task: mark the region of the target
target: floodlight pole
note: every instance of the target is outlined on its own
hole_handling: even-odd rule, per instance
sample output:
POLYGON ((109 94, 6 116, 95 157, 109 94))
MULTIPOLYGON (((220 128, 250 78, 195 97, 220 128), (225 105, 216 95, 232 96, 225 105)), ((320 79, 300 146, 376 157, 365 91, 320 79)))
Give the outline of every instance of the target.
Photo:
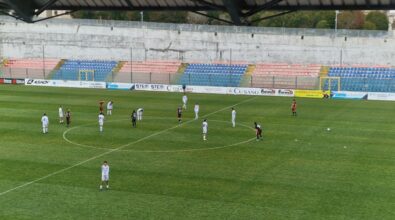
POLYGON ((337 35, 338 23, 338 18, 339 10, 336 10, 335 13, 335 32, 337 35))
POLYGON ((45 70, 45 46, 43 43, 42 48, 42 55, 43 63, 42 61, 43 65, 43 72, 44 80, 46 78, 45 75, 46 75, 45 70))
POLYGON ((132 67, 133 63, 132 65, 133 61, 133 50, 131 46, 130 51, 130 73, 131 83, 133 83, 133 76, 132 67))
POLYGON ((140 20, 142 24, 144 21, 144 11, 140 11, 140 20))

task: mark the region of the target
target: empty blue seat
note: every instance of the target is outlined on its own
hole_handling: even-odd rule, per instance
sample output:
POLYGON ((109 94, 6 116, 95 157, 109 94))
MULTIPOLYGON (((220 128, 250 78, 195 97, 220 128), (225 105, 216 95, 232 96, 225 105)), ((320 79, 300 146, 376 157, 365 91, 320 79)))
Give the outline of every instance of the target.
POLYGON ((116 67, 117 63, 116 61, 102 61, 80 60, 66 60, 65 62, 55 74, 54 73, 53 79, 72 80, 105 81, 112 72, 115 67, 116 67))
MULTIPOLYGON (((395 75, 395 69, 391 68, 375 67, 365 67, 361 68, 355 67, 347 68, 349 67, 333 67, 329 69, 328 77, 340 77, 341 90, 348 91, 359 91, 382 92, 395 92, 395 87, 394 83, 395 75)), ((331 87, 337 85, 337 81, 332 81, 331 87)), ((329 88, 327 81, 324 85, 324 90, 329 88)))
POLYGON ((215 64, 189 64, 185 70, 184 73, 179 82, 180 84, 193 85, 216 86, 230 86, 234 87, 239 86, 241 80, 247 68, 247 65, 243 65, 215 64))

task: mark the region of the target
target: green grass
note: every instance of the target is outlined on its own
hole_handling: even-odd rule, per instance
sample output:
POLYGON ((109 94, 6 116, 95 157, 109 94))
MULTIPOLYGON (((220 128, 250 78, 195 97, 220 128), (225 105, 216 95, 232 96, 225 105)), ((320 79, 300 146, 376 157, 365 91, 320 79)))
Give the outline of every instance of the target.
POLYGON ((290 98, 210 95, 189 94, 189 108, 184 115, 184 123, 177 127, 176 110, 181 101, 181 94, 141 92, 27 87, 2 85, 0 92, 0 219, 342 219, 394 219, 395 212, 395 102, 387 102, 298 99, 298 118, 290 116, 290 98), (103 134, 99 134, 96 120, 99 100, 114 100, 114 115, 106 118, 103 134), (64 136, 76 145, 64 141, 63 134, 68 128, 57 123, 57 109, 59 105, 70 108, 73 114, 72 127, 64 136), (201 116, 208 115, 209 129, 208 142, 203 142, 201 136, 201 120, 192 122, 194 101, 201 105, 201 116), (100 192, 98 188, 100 180, 100 167, 103 160, 108 160, 111 167, 111 190, 100 192), (134 130, 129 120, 131 108, 145 107, 144 121, 134 130), (264 140, 259 142, 253 141, 234 146, 230 145, 254 138, 254 131, 250 128, 255 120, 264 126, 264 140), (46 111, 50 119, 49 135, 41 134, 40 117, 46 111), (237 122, 247 126, 238 125, 234 130, 230 126, 230 106, 237 103, 237 122))

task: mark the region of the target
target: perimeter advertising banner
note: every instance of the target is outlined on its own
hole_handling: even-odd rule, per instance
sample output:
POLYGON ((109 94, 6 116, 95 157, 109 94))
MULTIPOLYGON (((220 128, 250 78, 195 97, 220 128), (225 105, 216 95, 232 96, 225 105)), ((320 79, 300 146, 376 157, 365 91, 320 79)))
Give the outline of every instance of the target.
POLYGON ((391 101, 395 101, 395 93, 387 93, 373 92, 369 92, 368 95, 368 100, 374 100, 391 101))
POLYGON ((104 89, 106 88, 106 84, 105 82, 85 81, 76 81, 60 80, 56 80, 36 79, 25 79, 25 85, 32 86, 36 86, 57 87, 61 87, 82 88, 93 88, 104 89))
POLYGON ((114 90, 133 90, 134 88, 134 84, 128 83, 107 83, 106 85, 107 89, 114 90))
POLYGON ((365 99, 365 101, 368 97, 368 93, 366 92, 355 92, 343 91, 340 91, 336 92, 332 92, 331 97, 331 98, 336 99, 365 99))
POLYGON ((320 90, 295 90, 295 97, 313 98, 324 98, 324 94, 329 94, 328 92, 324 92, 320 90))
MULTIPOLYGON (((187 85, 185 91, 185 92, 192 93, 215 94, 245 95, 268 96, 279 96, 294 97, 294 90, 290 89, 275 89, 257 88, 235 87, 227 87, 205 86, 193 86, 187 85)), ((139 83, 133 84, 125 84, 126 86, 120 83, 108 83, 107 86, 108 89, 123 89, 121 88, 140 91, 151 91, 174 92, 183 92, 183 89, 181 85, 152 84, 139 83), (133 86, 130 88, 128 87, 133 86)))
POLYGON ((24 79, 10 78, 0 78, 0 84, 24 84, 25 82, 25 80, 24 79))

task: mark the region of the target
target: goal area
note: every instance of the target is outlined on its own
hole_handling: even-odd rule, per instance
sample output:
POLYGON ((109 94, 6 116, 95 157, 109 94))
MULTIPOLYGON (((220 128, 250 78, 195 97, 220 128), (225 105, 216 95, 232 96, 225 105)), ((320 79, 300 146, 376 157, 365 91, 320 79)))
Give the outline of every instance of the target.
POLYGON ((78 73, 78 80, 81 81, 95 81, 95 71, 91 69, 80 69, 78 73))
POLYGON ((340 77, 320 77, 320 79, 319 86, 320 90, 325 91, 340 91, 341 89, 341 84, 340 77))

